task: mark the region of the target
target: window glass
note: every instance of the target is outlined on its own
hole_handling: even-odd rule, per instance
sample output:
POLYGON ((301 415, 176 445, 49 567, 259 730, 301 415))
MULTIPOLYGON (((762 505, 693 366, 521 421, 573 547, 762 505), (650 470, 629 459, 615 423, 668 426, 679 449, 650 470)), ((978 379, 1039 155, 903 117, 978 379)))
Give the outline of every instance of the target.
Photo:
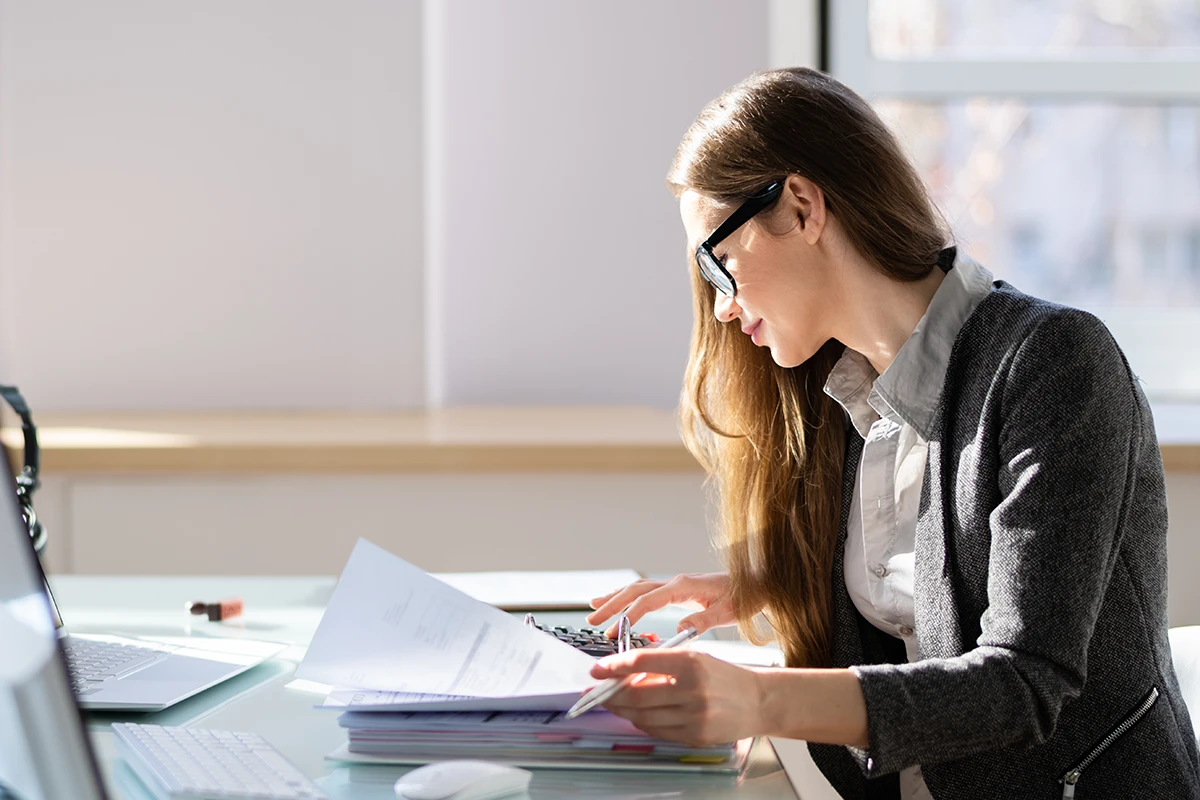
POLYGON ((883 100, 875 105, 899 134, 959 241, 997 276, 1034 295, 1080 307, 1200 307, 1200 105, 1120 105, 1104 103, 1057 104, 978 98, 942 104, 883 100))
POLYGON ((1146 57, 1145 48, 1170 48, 1156 50, 1153 56, 1200 57, 1200 3, 1195 0, 869 0, 870 43, 876 57, 902 59, 936 56, 975 58, 1044 58, 1100 55, 1125 49, 1131 56, 1146 57))

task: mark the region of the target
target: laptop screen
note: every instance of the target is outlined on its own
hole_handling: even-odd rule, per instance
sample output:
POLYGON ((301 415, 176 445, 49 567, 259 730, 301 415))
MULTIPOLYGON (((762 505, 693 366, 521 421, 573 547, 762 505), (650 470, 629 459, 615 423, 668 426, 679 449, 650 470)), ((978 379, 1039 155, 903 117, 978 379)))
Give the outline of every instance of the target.
MULTIPOLYGON (((27 598, 36 598, 39 606, 43 606, 38 627, 48 614, 55 620, 55 628, 61 624, 46 591, 46 581, 33 549, 33 544, 23 523, 17 506, 15 482, 10 471, 2 470, 0 474, 0 602, 10 602, 18 599, 23 605, 27 598)), ((6 448, 0 442, 0 457, 9 465, 6 448)))
MULTIPOLYGON (((16 499, 16 486, 11 472, 0 470, 0 605, 34 631, 44 631, 47 636, 53 635, 51 625, 61 629, 61 620, 48 591, 48 586, 26 527, 22 522, 16 499)), ((44 714, 39 706, 30 708, 44 725, 52 725, 56 730, 39 729, 38 734, 48 733, 58 743, 56 753, 36 753, 45 757, 62 759, 61 772, 70 773, 66 781, 91 797, 105 797, 83 718, 69 689, 65 656, 60 643, 57 647, 59 665, 50 669, 62 669, 61 677, 45 685, 61 687, 63 696, 50 697, 38 694, 37 702, 53 703, 56 708, 75 709, 64 718, 47 708, 44 714), (61 723, 48 721, 66 719, 61 723)), ((14 735, 21 736, 22 720, 0 719, 0 725, 19 726, 14 735)), ((4 796, 3 790, 5 754, 0 754, 0 796, 4 796)), ((24 737, 31 747, 43 739, 31 735, 27 729, 24 737)), ((0 457, 9 465, 7 449, 0 442, 0 457)), ((5 656, 0 647, 0 659, 5 656)))

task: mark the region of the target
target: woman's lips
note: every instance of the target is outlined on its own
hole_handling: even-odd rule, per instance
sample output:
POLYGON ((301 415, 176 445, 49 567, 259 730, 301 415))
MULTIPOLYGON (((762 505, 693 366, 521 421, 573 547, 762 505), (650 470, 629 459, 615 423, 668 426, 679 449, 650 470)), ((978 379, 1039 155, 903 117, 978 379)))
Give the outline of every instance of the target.
POLYGON ((757 346, 761 346, 761 343, 758 338, 758 334, 761 328, 762 320, 760 319, 747 331, 753 343, 757 346))

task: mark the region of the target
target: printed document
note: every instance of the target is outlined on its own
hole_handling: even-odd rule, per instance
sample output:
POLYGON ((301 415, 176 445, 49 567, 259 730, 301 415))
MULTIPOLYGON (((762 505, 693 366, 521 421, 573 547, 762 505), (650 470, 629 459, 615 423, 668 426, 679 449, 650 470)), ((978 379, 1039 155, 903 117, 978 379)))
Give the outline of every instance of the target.
POLYGON ((630 569, 604 570, 446 573, 433 574, 436 578, 477 599, 507 610, 588 609, 590 600, 610 593, 638 580, 642 575, 630 569))
POLYGON ((341 688, 488 698, 580 692, 596 682, 588 674, 595 659, 496 608, 472 598, 365 539, 358 540, 296 676, 341 688))

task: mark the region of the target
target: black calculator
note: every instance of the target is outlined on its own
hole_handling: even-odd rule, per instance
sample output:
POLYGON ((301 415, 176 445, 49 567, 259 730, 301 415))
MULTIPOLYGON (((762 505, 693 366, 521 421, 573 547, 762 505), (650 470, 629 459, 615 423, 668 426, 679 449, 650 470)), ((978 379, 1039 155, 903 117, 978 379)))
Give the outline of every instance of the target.
MULTIPOLYGON (((590 628, 577 629, 571 626, 547 626, 527 618, 527 624, 575 647, 585 653, 598 658, 618 653, 618 639, 608 638, 603 630, 590 628)), ((654 644, 658 637, 654 635, 631 634, 628 640, 630 648, 639 648, 654 644)))

